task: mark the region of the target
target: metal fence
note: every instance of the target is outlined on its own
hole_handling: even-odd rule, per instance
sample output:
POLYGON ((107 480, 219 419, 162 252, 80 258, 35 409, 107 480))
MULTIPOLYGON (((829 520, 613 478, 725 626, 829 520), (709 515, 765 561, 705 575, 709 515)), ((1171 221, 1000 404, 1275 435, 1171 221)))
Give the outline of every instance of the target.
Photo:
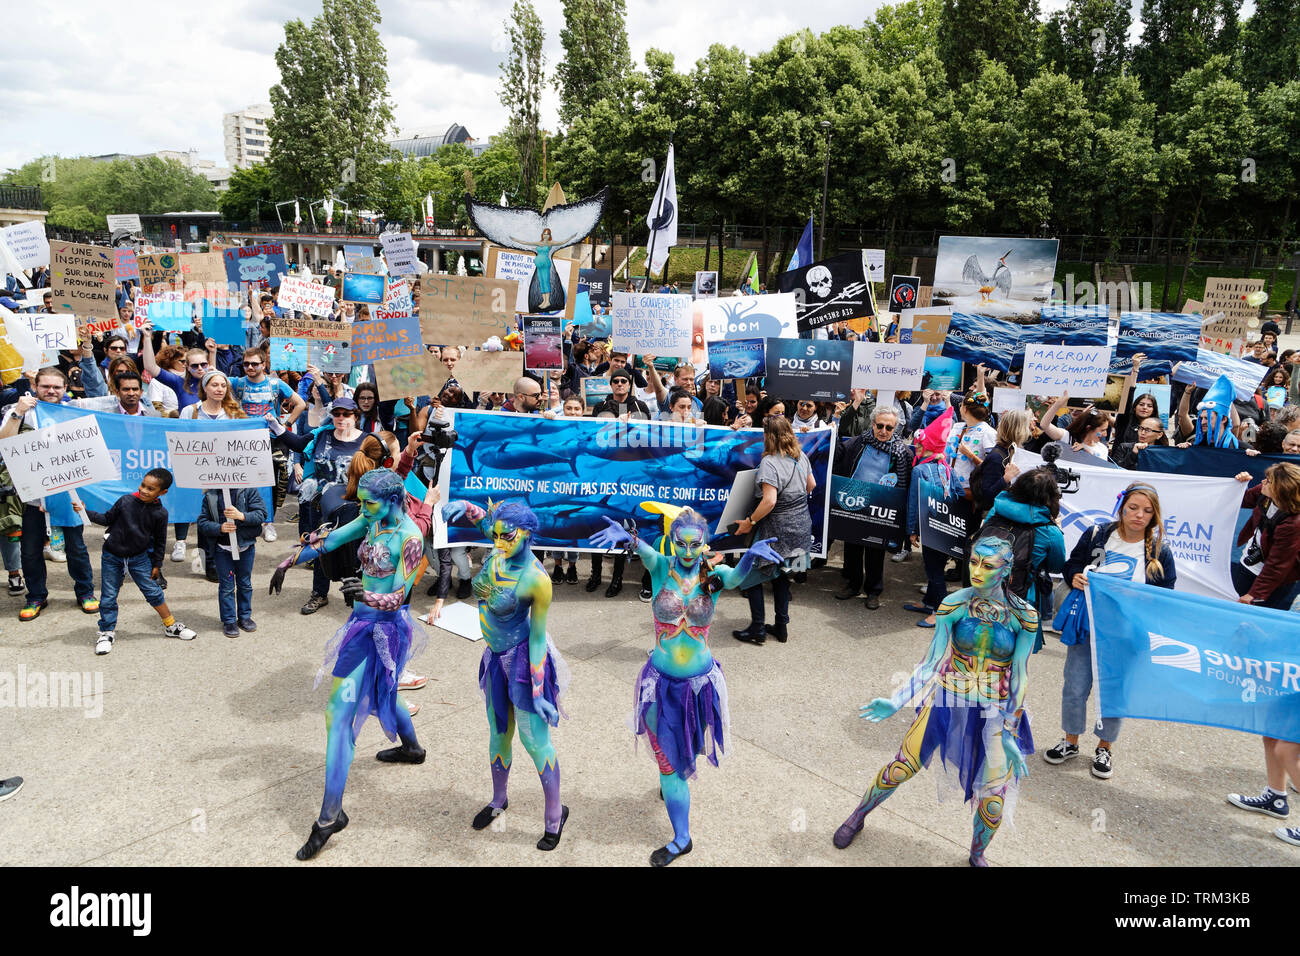
POLYGON ((32 186, 0 185, 0 208, 41 210, 46 208, 43 202, 39 187, 32 186))

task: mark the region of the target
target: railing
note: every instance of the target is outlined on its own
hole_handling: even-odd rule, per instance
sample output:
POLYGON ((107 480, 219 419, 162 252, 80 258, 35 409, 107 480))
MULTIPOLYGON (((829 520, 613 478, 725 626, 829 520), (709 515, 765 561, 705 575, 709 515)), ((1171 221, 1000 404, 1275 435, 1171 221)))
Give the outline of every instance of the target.
POLYGON ((42 200, 40 188, 35 186, 0 185, 0 208, 42 210, 46 208, 42 200))

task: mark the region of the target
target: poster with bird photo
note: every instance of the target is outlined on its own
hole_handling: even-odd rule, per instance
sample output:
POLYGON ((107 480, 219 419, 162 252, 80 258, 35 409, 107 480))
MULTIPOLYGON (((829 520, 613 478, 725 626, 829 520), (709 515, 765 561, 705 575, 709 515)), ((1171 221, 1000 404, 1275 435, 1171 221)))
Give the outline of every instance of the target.
POLYGON ((1041 239, 940 236, 930 305, 951 308, 953 312, 980 315, 1024 325, 1038 323, 1042 308, 1050 301, 1058 251, 1058 239, 1041 239))
POLYGON ((780 292, 795 294, 798 331, 805 332, 839 322, 873 316, 875 312, 874 301, 867 283, 861 253, 854 251, 782 273, 779 278, 780 292))

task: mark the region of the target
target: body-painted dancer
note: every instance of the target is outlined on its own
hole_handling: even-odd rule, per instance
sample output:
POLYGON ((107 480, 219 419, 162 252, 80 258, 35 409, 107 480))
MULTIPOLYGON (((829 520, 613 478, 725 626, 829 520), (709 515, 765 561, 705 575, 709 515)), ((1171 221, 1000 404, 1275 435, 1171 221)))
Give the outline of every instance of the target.
POLYGON ((878 698, 862 707, 860 717, 875 723, 891 716, 920 693, 923 699, 895 757, 881 769, 860 804, 834 834, 834 846, 845 849, 863 828, 865 816, 937 754, 951 782, 975 808, 969 864, 986 867, 985 851, 1004 818, 1010 821, 1020 778, 1027 773, 1024 755, 1034 751, 1027 715, 1022 712, 1027 683, 1027 664, 1038 630, 1038 616, 1030 605, 1005 589, 1012 570, 1013 554, 1009 540, 989 536, 975 540, 970 559, 971 587, 951 593, 936 610, 936 633, 927 655, 905 684, 889 699, 878 698))
POLYGON ((311 859, 330 837, 346 827, 349 819, 340 806, 358 734, 368 716, 375 714, 389 740, 400 738, 401 746, 379 752, 376 757, 383 762, 422 763, 426 755, 416 738, 407 704, 398 695, 399 676, 410 659, 423 650, 427 638, 409 615, 409 594, 423 556, 423 538, 419 529, 403 509, 405 490, 402 480, 390 469, 376 469, 363 476, 357 488, 360 516, 339 529, 313 532, 278 567, 271 578, 271 593, 279 593, 286 570, 365 536, 358 550, 363 577, 344 579, 344 594, 354 600, 352 615, 327 645, 325 659, 315 679, 318 687, 328 669, 334 679, 326 714, 327 744, 325 794, 319 818, 305 844, 297 853, 298 860, 311 859))
MULTIPOLYGON (((635 530, 606 519, 608 527, 590 539, 598 547, 623 547, 636 552, 650 574, 656 641, 636 683, 632 721, 635 734, 647 736, 659 767, 661 792, 674 832, 673 841, 651 853, 652 866, 663 867, 693 849, 689 825, 690 795, 688 780, 696 774, 696 755, 704 755, 717 767, 719 754, 728 751, 729 717, 724 673, 708 647, 709 628, 715 613, 717 592, 724 588, 749 587, 762 580, 760 569, 780 565, 781 559, 767 540, 755 542, 733 568, 722 565, 711 569, 705 557, 709 534, 703 517, 692 509, 683 509, 670 520, 665 554, 637 537, 635 530)), ((645 503, 647 510, 661 510, 661 506, 645 503)))
POLYGON ((521 739, 539 775, 545 799, 544 832, 536 847, 548 852, 558 845, 570 810, 560 802, 560 770, 549 727, 559 725, 560 699, 568 685, 568 669, 545 631, 553 587, 546 571, 531 549, 531 537, 538 527, 537 517, 527 505, 516 503, 491 504, 488 511, 465 500, 446 504, 442 512, 448 524, 471 522, 495 545, 471 583, 478 601, 480 626, 487 645, 479 669, 479 686, 485 697, 490 735, 489 756, 494 798, 472 820, 474 830, 485 829, 508 805, 507 791, 516 721, 521 739))

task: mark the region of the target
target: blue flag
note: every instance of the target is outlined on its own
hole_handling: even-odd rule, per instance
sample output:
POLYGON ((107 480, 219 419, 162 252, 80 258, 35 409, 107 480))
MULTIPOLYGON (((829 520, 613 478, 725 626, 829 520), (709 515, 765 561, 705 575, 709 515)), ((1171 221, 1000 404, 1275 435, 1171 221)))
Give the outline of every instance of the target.
POLYGON ((810 265, 814 260, 813 251, 813 218, 811 214, 809 219, 788 265, 787 271, 810 265))
POLYGON ((1090 573, 1088 595, 1099 711, 1103 716, 1141 718, 1221 727, 1288 740, 1300 740, 1300 644, 1296 642, 1297 618, 1290 612, 1256 607, 1140 584, 1118 575, 1090 573))
MULTIPOLYGON (((93 414, 96 418, 111 456, 119 466, 122 478, 117 482, 105 481, 83 486, 76 490, 87 508, 104 513, 123 495, 136 492, 145 474, 155 468, 170 468, 166 438, 166 432, 198 433, 220 431, 249 430, 267 431, 266 422, 260 418, 216 421, 193 421, 155 417, 132 416, 103 412, 93 412, 73 405, 57 405, 41 402, 35 406, 37 427, 42 427, 93 414)), ((174 483, 162 500, 170 523, 195 521, 200 511, 203 489, 178 488, 174 483)), ((270 506, 272 489, 264 487, 260 493, 270 506)), ((77 519, 66 524, 79 524, 77 519)))

